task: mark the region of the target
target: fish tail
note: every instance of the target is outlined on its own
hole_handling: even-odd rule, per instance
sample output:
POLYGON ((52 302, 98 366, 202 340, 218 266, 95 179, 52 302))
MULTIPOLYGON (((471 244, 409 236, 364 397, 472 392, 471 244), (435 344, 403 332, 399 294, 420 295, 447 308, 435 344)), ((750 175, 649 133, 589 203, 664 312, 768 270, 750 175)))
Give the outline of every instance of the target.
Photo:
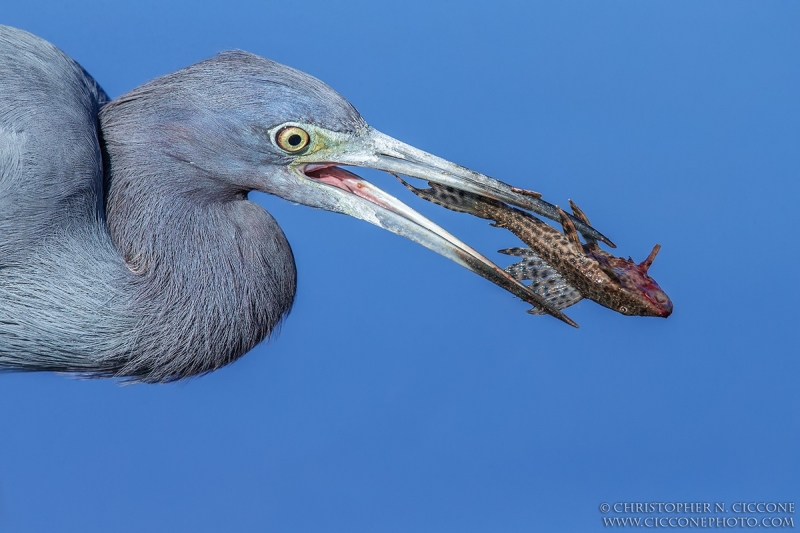
POLYGON ((451 187, 431 182, 427 182, 430 188, 426 189, 417 188, 395 175, 397 179, 417 196, 433 203, 454 211, 466 213, 486 219, 492 219, 491 213, 493 209, 503 205, 501 202, 458 189, 451 187))

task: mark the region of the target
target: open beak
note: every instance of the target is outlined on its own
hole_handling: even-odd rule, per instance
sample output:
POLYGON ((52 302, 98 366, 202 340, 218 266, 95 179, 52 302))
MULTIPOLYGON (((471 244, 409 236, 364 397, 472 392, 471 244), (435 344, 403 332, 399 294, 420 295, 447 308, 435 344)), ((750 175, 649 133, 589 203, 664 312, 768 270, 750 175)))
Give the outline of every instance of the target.
MULTIPOLYGON (((361 149, 342 155, 341 164, 366 167, 434 182, 497 200, 518 207, 529 210, 558 222, 561 218, 557 207, 541 199, 541 194, 513 187, 503 182, 433 155, 401 142, 374 129, 368 128, 365 135, 361 135, 361 149)), ((615 244, 602 234, 581 220, 570 216, 577 230, 586 237, 603 242, 612 248, 616 248, 615 244)))
MULTIPOLYGON (((420 244, 482 276, 543 311, 575 327, 576 323, 492 262, 436 224, 392 196, 356 175, 337 166, 342 165, 365 167, 445 185, 528 209, 547 217, 559 219, 558 208, 541 200, 536 193, 513 188, 507 184, 417 149, 368 127, 353 135, 339 134, 342 138, 324 148, 299 157, 290 167, 293 174, 304 186, 304 194, 291 199, 304 204, 350 215, 372 223, 420 244)), ((588 237, 613 245, 607 238, 580 220, 575 220, 576 228, 588 237)))

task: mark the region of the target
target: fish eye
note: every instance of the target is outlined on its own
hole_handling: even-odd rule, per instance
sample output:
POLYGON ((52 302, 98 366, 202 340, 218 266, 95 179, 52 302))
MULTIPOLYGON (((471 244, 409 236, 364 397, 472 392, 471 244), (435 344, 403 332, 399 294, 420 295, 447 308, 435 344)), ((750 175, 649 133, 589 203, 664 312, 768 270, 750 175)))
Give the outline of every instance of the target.
POLYGON ((290 153, 297 153, 308 147, 310 140, 310 135, 304 130, 296 126, 287 126, 278 131, 275 137, 276 144, 283 150, 290 153))

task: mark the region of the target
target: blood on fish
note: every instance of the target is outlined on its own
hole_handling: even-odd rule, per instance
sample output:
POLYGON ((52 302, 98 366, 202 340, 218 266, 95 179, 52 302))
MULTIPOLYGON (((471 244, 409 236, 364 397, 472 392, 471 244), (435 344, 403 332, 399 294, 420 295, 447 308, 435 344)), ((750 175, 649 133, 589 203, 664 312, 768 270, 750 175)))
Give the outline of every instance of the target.
MULTIPOLYGON (((660 248, 657 244, 646 259, 640 263, 614 256, 600 248, 596 241, 589 239, 583 244, 573 223, 565 212, 559 208, 563 234, 531 214, 498 201, 453 188, 431 183, 429 189, 419 189, 401 180, 416 195, 446 208, 494 221, 494 226, 508 229, 530 247, 499 250, 505 254, 519 256, 523 260, 506 268, 507 272, 518 280, 531 280, 531 288, 557 309, 563 309, 585 298, 625 315, 667 317, 672 313, 673 305, 668 296, 647 272, 660 248)), ((588 217, 570 200, 574 218, 589 225, 588 217)), ((535 307, 528 312, 534 314, 541 314, 535 307)))

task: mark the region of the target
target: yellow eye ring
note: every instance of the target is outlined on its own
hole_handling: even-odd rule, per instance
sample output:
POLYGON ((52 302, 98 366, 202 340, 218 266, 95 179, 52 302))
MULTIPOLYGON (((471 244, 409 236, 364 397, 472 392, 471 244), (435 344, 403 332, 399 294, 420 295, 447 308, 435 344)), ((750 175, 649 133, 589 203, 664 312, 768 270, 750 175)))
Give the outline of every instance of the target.
POLYGON ((279 130, 275 136, 276 144, 283 150, 290 153, 297 153, 308 147, 310 140, 310 135, 304 130, 295 126, 288 126, 279 130))

